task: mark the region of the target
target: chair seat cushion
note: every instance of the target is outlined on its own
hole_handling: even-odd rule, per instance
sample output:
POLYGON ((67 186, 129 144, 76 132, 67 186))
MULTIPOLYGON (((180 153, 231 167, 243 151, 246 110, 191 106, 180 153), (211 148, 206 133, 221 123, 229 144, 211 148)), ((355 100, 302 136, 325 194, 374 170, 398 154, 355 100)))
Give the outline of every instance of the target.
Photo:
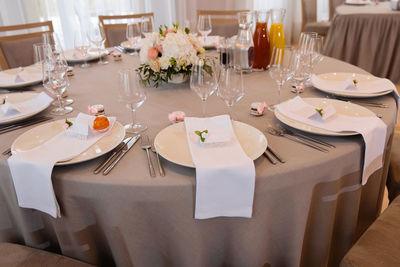
POLYGON ((321 22, 314 22, 306 23, 304 27, 304 31, 307 32, 316 32, 321 35, 327 35, 331 23, 327 21, 323 21, 321 22))
POLYGON ((378 218, 364 233, 352 248, 348 252, 342 260, 340 266, 343 267, 357 266, 368 267, 383 267, 400 266, 400 197, 399 195, 378 218))
POLYGON ((20 267, 24 266, 28 267, 72 267, 93 267, 93 265, 87 264, 77 260, 60 255, 48 252, 41 250, 19 245, 10 243, 0 243, 0 266, 15 267, 20 267))

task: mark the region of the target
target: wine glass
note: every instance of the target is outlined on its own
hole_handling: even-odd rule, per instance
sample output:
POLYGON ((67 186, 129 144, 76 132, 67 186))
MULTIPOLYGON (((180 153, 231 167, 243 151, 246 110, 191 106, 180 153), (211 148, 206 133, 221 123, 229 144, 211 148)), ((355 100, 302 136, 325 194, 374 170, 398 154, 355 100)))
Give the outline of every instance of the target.
POLYGON ((200 15, 198 19, 197 29, 203 37, 204 42, 203 46, 206 42, 206 37, 211 33, 212 29, 211 16, 209 15, 200 15))
MULTIPOLYGON (((67 87, 71 86, 70 85, 69 80, 66 74, 68 70, 68 66, 69 67, 66 59, 65 58, 63 53, 54 53, 54 51, 53 50, 53 55, 55 64, 57 64, 58 68, 62 69, 64 72, 64 78, 66 79, 67 83, 67 87)), ((64 106, 73 104, 74 102, 75 101, 71 98, 66 98, 68 99, 61 99, 62 103, 64 106)), ((58 102, 53 100, 52 105, 57 106, 58 106, 58 102)), ((67 92, 67 89, 66 89, 63 94, 67 92)), ((64 98, 67 96, 63 96, 62 94, 62 98, 64 98)))
POLYGON ((206 108, 206 101, 209 96, 212 95, 217 88, 218 84, 217 77, 217 71, 214 62, 210 60, 207 62, 203 59, 199 59, 196 63, 192 65, 191 73, 190 78, 190 88, 201 98, 202 102, 202 114, 205 118, 206 108))
POLYGON ((152 16, 148 17, 143 16, 141 19, 141 32, 145 38, 152 34, 154 31, 154 25, 153 18, 152 16))
POLYGON ((106 39, 105 33, 102 26, 99 24, 95 25, 91 25, 89 32, 89 36, 88 37, 90 41, 98 50, 99 61, 98 64, 103 65, 105 65, 109 63, 108 61, 103 61, 102 54, 102 50, 104 43, 106 39))
POLYGON ((53 56, 52 53, 51 47, 49 44, 43 43, 35 43, 34 45, 33 43, 34 59, 34 63, 36 67, 42 71, 42 76, 43 74, 43 65, 44 63, 48 58, 53 56))
POLYGON ((145 102, 146 98, 146 93, 144 88, 140 81, 140 77, 134 69, 124 69, 119 71, 119 73, 118 102, 125 104, 127 108, 131 110, 132 114, 132 123, 125 125, 126 132, 131 133, 138 133, 143 131, 147 129, 147 126, 136 121, 136 110, 145 102))
POLYGON ((293 49, 290 47, 273 47, 271 58, 268 71, 271 78, 277 83, 278 87, 278 104, 282 103, 280 97, 281 95, 281 89, 285 82, 292 78, 293 73, 290 67, 290 59, 293 53, 293 49))
POLYGON ((298 95, 304 91, 306 81, 309 76, 309 67, 311 63, 308 61, 311 61, 311 57, 307 56, 306 56, 298 51, 293 51, 290 61, 290 66, 289 68, 292 75, 291 81, 293 82, 292 91, 298 95))
POLYGON ((88 51, 88 50, 90 46, 90 42, 87 36, 88 35, 81 31, 77 31, 75 34, 74 39, 74 45, 76 50, 81 54, 84 59, 84 64, 81 65, 82 68, 85 68, 90 66, 91 65, 87 63, 88 51))
POLYGON ((61 99, 62 95, 68 86, 68 81, 65 76, 66 72, 66 69, 62 62, 58 61, 54 57, 50 58, 50 57, 44 61, 43 66, 44 73, 43 78, 43 86, 52 94, 56 95, 58 102, 58 107, 49 112, 54 115, 64 115, 73 111, 73 107, 65 107, 63 104, 61 99))
POLYGON ((128 23, 127 26, 126 32, 126 36, 133 50, 133 53, 130 53, 130 55, 135 55, 139 54, 137 52, 138 44, 141 39, 141 31, 140 27, 138 23, 128 23))
POLYGON ((323 60, 322 49, 323 51, 323 37, 319 35, 317 35, 311 37, 310 46, 311 55, 312 59, 312 67, 313 67, 317 64, 323 60))
POLYGON ((217 94, 225 102, 229 109, 229 115, 233 121, 232 106, 238 101, 243 98, 244 94, 244 87, 243 76, 242 71, 237 71, 231 67, 225 67, 227 68, 222 67, 220 72, 219 79, 217 94))

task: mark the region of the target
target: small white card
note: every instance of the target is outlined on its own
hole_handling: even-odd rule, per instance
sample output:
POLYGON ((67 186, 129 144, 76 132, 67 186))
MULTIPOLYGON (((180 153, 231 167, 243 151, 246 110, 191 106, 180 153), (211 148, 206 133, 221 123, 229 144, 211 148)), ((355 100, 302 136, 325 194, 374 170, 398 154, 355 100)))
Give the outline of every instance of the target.
POLYGON ((357 90, 356 84, 354 82, 355 80, 351 77, 347 78, 343 83, 343 88, 346 90, 357 90))
POLYGON ((314 107, 309 105, 305 106, 304 106, 296 111, 296 113, 300 114, 304 117, 310 119, 320 121, 324 121, 335 114, 336 112, 335 107, 334 109, 333 105, 328 105, 322 108, 318 107, 314 107))
POLYGON ((14 115, 20 113, 20 111, 15 107, 7 102, 5 104, 1 104, 0 107, 0 116, 3 116, 8 115, 6 116, 14 115))
POLYGON ((73 125, 66 130, 66 136, 72 137, 73 138, 77 138, 82 140, 86 140, 89 136, 91 134, 91 130, 90 130, 88 125, 83 123, 75 123, 74 121, 73 125))

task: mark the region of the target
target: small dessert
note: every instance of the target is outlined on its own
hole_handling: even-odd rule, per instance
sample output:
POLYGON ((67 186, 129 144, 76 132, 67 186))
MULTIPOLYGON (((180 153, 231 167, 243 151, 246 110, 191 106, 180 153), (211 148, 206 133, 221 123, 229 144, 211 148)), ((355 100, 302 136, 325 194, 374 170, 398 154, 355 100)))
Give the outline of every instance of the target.
POLYGON ((120 52, 116 51, 115 51, 113 52, 112 53, 113 58, 115 61, 119 61, 122 60, 122 54, 120 52))
POLYGON ((67 98, 68 97, 68 93, 67 89, 65 89, 61 96, 63 98, 67 98))
POLYGON ((186 117, 186 114, 182 111, 175 111, 171 113, 168 116, 169 121, 172 123, 174 123, 183 122, 185 117, 186 117))
POLYGON ((67 72, 67 76, 73 76, 74 75, 73 68, 74 67, 68 67, 67 72))
POLYGON ((262 116, 266 107, 267 106, 265 102, 261 103, 262 102, 255 102, 251 104, 251 107, 250 114, 256 116, 262 116))
POLYGON ((103 105, 101 104, 96 104, 94 105, 89 105, 88 108, 88 113, 93 116, 97 116, 106 114, 105 113, 105 110, 103 105))
POLYGON ((97 131, 103 131, 107 130, 110 125, 110 123, 107 117, 103 116, 99 116, 97 117, 96 117, 93 123, 93 129, 97 131))

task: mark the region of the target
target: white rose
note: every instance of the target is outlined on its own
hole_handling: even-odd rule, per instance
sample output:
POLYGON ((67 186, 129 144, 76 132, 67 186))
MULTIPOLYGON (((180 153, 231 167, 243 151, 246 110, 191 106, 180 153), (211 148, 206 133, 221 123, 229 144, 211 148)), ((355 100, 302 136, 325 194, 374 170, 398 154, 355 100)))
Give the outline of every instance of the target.
POLYGON ((161 56, 163 57, 159 58, 160 68, 165 70, 169 68, 171 66, 170 62, 170 58, 169 58, 165 56, 161 56))

